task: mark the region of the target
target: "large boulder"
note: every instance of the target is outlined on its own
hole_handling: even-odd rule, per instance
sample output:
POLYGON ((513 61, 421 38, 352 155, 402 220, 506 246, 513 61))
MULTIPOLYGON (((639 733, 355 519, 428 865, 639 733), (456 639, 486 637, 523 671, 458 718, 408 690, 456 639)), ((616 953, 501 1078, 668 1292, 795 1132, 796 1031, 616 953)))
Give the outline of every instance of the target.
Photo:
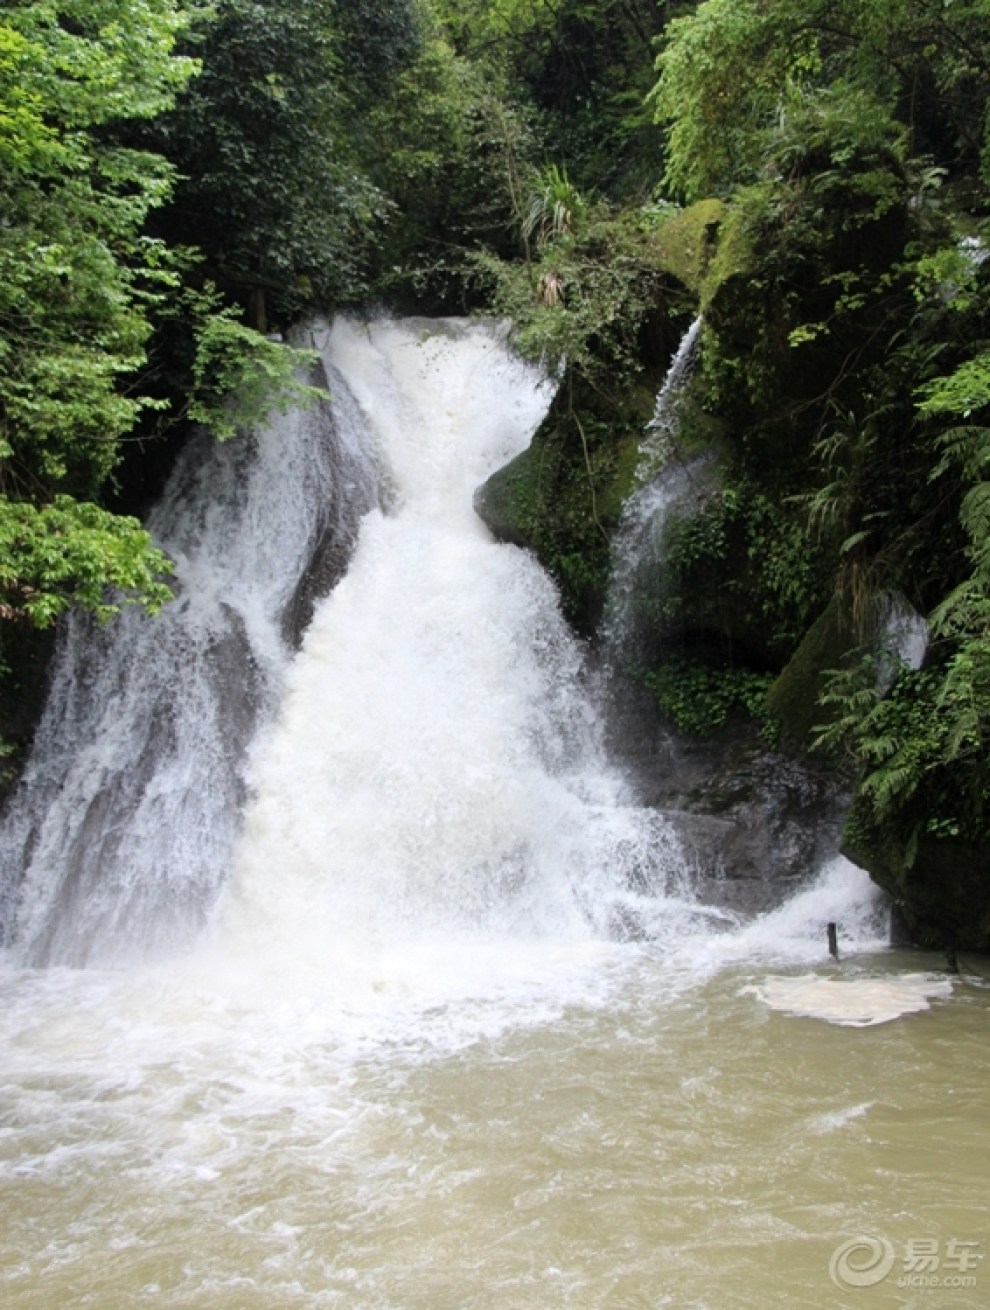
MULTIPOLYGON (((653 414, 656 392, 666 364, 666 356, 655 357, 640 379, 623 396, 604 396, 574 373, 566 372, 548 414, 528 448, 487 480, 475 493, 475 511, 497 539, 531 549, 558 585, 567 618, 583 633, 591 633, 601 615, 610 573, 610 538, 618 524, 623 504, 635 485, 640 439, 653 414)), ((668 343, 676 340, 670 328, 668 343)))

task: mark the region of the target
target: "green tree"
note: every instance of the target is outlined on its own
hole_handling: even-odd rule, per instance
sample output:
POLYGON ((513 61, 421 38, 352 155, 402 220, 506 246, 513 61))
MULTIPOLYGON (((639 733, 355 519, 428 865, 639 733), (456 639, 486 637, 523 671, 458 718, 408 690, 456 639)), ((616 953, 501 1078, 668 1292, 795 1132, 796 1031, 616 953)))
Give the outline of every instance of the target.
POLYGON ((441 29, 433 26, 417 59, 401 72, 386 95, 366 113, 364 124, 369 158, 371 142, 388 141, 390 147, 370 163, 371 175, 395 205, 395 220, 389 224, 378 258, 378 281, 387 293, 427 304, 463 307, 466 299, 475 298, 473 253, 492 249, 511 259, 520 253, 517 226, 524 199, 524 185, 537 147, 527 116, 507 97, 500 76, 467 56, 458 54, 441 29))
POLYGON ((514 97, 527 103, 552 156, 563 163, 579 187, 603 190, 614 196, 637 197, 652 187, 660 139, 643 101, 652 82, 654 42, 663 29, 671 6, 646 0, 473 0, 465 3, 440 0, 438 8, 457 52, 485 66, 494 66, 514 97))
POLYGON ((668 132, 667 184, 689 198, 726 192, 757 179, 767 140, 809 93, 843 84, 873 94, 910 132, 912 151, 931 154, 942 165, 987 166, 987 124, 984 109, 990 89, 990 6, 986 0, 883 0, 789 0, 770 6, 755 0, 706 0, 691 14, 676 19, 668 26, 657 66, 660 75, 652 94, 656 115, 668 132))
POLYGON ((183 19, 171 0, 121 4, 114 0, 40 0, 9 6, 0 23, 0 189, 3 219, 0 225, 0 600, 3 618, 47 623, 74 598, 102 609, 102 582, 124 589, 154 606, 165 594, 154 578, 167 565, 135 521, 111 516, 94 502, 119 457, 119 444, 150 400, 125 385, 144 361, 153 308, 177 277, 162 244, 143 235, 147 215, 166 198, 173 175, 167 163, 152 154, 113 144, 111 127, 122 120, 161 113, 195 71, 195 62, 174 52, 183 19))
POLYGON ((170 243, 194 244, 204 252, 206 272, 223 290, 249 307, 253 322, 264 329, 269 307, 284 321, 306 308, 367 298, 370 264, 384 225, 393 212, 390 200, 371 180, 357 143, 359 114, 367 112, 375 66, 387 77, 380 96, 419 46, 414 10, 406 2, 363 6, 354 0, 331 6, 320 0, 222 0, 197 25, 195 38, 186 44, 202 61, 202 74, 187 87, 173 110, 156 120, 149 137, 182 175, 172 202, 159 221, 170 243))

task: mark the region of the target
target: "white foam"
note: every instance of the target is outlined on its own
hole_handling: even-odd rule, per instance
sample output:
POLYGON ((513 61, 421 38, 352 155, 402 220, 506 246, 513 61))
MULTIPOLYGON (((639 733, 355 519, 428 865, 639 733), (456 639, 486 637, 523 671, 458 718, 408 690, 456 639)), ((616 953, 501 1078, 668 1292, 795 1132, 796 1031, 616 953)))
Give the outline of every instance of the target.
POLYGON ((860 976, 845 978, 815 974, 792 976, 770 976, 761 984, 744 988, 742 993, 754 995, 771 1009, 795 1016, 817 1018, 839 1026, 866 1027, 889 1022, 902 1016, 927 1010, 933 1001, 949 999, 953 989, 951 979, 931 973, 905 973, 880 976, 860 976))
POLYGON ((365 990, 367 961, 409 960, 426 995, 431 987, 420 966, 433 959, 438 973, 450 974, 446 951, 499 949, 505 959, 537 940, 554 947, 592 940, 608 931, 610 914, 642 917, 659 898, 676 913, 686 870, 678 841, 662 816, 629 804, 624 781, 606 760, 597 723, 581 682, 582 653, 561 616, 554 588, 529 552, 494 542, 471 508, 475 486, 527 443, 551 396, 545 378, 509 354, 498 332, 484 324, 339 320, 326 343, 328 365, 345 377, 392 483, 390 505, 365 516, 348 574, 320 605, 289 674, 277 728, 255 757, 244 838, 218 929, 218 947, 269 971, 334 976, 343 990, 365 990))

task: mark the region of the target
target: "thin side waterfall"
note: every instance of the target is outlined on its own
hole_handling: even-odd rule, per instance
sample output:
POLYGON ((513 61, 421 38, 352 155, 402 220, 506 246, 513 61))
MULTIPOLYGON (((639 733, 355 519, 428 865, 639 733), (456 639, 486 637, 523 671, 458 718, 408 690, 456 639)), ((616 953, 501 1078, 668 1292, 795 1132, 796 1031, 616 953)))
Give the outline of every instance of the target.
POLYGON ((703 324, 703 317, 699 314, 689 326, 678 346, 657 396, 653 417, 647 427, 641 454, 640 477, 645 482, 658 457, 664 455, 677 429, 677 404, 695 365, 703 324))
POLYGON ((60 630, 50 694, 24 778, 0 829, 0 875, 5 891, 7 936, 21 961, 34 964, 112 964, 184 946, 205 923, 228 869, 245 793, 243 772, 247 745, 275 711, 289 654, 284 630, 298 605, 300 582, 317 546, 330 540, 344 557, 362 512, 377 499, 375 468, 339 384, 334 418, 326 405, 287 414, 222 446, 202 435, 185 450, 148 527, 176 562, 176 599, 155 619, 128 609, 103 629, 83 615, 72 614, 60 630))
POLYGON ((605 650, 612 663, 633 660, 645 625, 656 624, 656 614, 649 612, 658 599, 657 581, 662 577, 662 560, 668 516, 699 482, 707 463, 704 455, 687 461, 673 457, 681 398, 692 374, 699 346, 702 322, 700 315, 693 321, 681 341, 657 397, 654 414, 643 436, 637 473, 638 488, 627 500, 612 547, 612 566, 605 622, 605 650))

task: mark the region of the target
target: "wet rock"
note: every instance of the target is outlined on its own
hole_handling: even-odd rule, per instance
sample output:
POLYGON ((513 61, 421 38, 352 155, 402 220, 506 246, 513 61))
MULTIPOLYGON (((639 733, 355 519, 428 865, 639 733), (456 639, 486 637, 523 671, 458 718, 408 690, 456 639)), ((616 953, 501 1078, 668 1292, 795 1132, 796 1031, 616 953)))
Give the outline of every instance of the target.
POLYGON ((640 802, 662 810, 679 835, 693 869, 699 897, 708 904, 748 916, 781 903, 838 851, 849 796, 833 776, 775 751, 765 743, 755 725, 735 725, 708 739, 693 739, 677 735, 660 722, 648 696, 633 695, 633 703, 611 717, 611 745, 634 779, 640 802))

